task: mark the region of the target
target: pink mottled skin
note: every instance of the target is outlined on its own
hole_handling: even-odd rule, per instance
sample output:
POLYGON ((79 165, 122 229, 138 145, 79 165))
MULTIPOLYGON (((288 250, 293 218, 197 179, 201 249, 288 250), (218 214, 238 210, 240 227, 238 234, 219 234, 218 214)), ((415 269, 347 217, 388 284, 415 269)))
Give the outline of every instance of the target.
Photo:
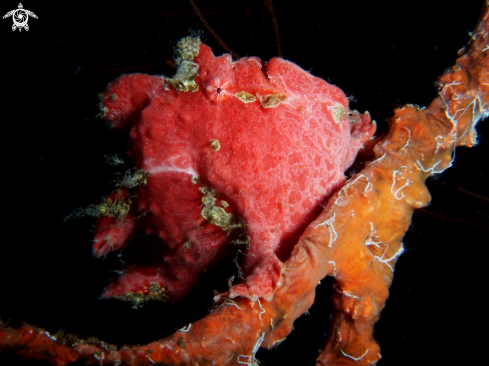
POLYGON ((178 92, 164 77, 139 74, 124 75, 109 85, 102 98, 106 120, 114 127, 128 134, 129 155, 135 167, 143 169, 149 173, 148 183, 133 190, 130 214, 124 219, 102 218, 98 221, 95 235, 94 252, 97 257, 121 248, 136 251, 144 260, 132 263, 105 288, 103 297, 119 296, 129 292, 147 294, 151 283, 160 284, 168 297, 175 301, 182 300, 205 270, 229 255, 231 236, 202 217, 202 186, 211 187, 217 192, 216 205, 222 207, 221 200, 230 204, 225 210, 242 218, 246 224, 246 232, 250 239, 248 251, 241 256, 244 279, 229 290, 228 297, 243 296, 255 300, 261 297, 269 301, 278 282, 283 264, 303 230, 320 212, 322 203, 345 182, 344 172, 352 163, 359 149, 375 133, 375 124, 370 122, 369 116, 349 111, 347 98, 339 88, 313 76, 296 65, 280 58, 274 58, 264 65, 257 57, 246 57, 233 62, 230 55, 215 57, 208 46, 201 44, 199 54, 193 61, 199 65, 198 91, 178 92), (266 108, 259 101, 272 94, 280 95, 282 101, 274 107, 266 108), (235 95, 243 90, 257 98, 254 102, 245 103, 235 95), (215 152, 210 146, 209 140, 218 140, 221 148, 215 152))

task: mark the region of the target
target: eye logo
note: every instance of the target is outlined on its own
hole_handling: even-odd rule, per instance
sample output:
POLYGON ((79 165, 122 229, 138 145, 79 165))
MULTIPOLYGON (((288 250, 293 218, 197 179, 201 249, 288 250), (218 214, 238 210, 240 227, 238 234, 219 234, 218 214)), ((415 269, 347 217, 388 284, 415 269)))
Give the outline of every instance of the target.
POLYGON ((4 15, 3 18, 4 19, 8 17, 12 16, 13 20, 13 24, 12 29, 14 31, 18 28, 20 33, 23 27, 27 32, 29 29, 29 27, 27 23, 29 18, 29 16, 33 17, 37 19, 39 17, 32 12, 28 10, 24 9, 22 3, 19 3, 18 8, 11 11, 4 15))

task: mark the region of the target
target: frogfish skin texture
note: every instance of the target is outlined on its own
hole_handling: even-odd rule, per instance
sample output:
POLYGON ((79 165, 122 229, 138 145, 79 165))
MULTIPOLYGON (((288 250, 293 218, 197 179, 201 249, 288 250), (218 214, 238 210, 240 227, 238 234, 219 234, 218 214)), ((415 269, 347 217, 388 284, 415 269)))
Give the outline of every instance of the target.
POLYGON ((107 198, 111 202, 126 202, 131 205, 122 217, 105 216, 97 220, 93 253, 99 257, 122 248, 132 259, 104 290, 102 296, 137 301, 152 299, 182 300, 196 283, 202 273, 223 260, 236 261, 239 274, 226 295, 270 300, 279 281, 283 264, 305 228, 321 212, 321 206, 345 181, 344 171, 352 164, 359 149, 376 131, 368 115, 349 110, 347 97, 340 89, 312 75, 293 63, 276 57, 265 63, 255 57, 245 57, 233 62, 230 55, 215 57, 210 48, 190 36, 179 43, 176 61, 179 69, 174 78, 137 74, 123 75, 109 85, 101 97, 102 114, 108 123, 128 137, 128 154, 136 170, 126 178, 136 180, 107 198), (138 181, 137 174, 144 176, 138 181))

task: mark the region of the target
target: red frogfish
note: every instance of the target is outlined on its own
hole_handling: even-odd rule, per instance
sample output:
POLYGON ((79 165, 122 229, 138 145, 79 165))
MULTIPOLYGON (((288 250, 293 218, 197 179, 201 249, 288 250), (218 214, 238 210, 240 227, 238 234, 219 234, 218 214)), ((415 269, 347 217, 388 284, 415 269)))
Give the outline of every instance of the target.
POLYGON ((236 261, 238 274, 225 295, 230 298, 241 296, 255 301, 260 298, 270 300, 279 282, 283 265, 303 231, 319 214, 326 200, 346 182, 344 173, 353 162, 359 149, 375 133, 375 124, 369 116, 349 109, 347 97, 341 90, 282 58, 273 58, 265 63, 255 56, 234 60, 227 54, 217 57, 196 37, 190 36, 179 41, 174 58, 179 70, 173 78, 140 74, 123 75, 109 85, 101 97, 101 114, 108 124, 127 136, 129 156, 136 170, 127 172, 119 184, 121 188, 105 198, 105 216, 98 219, 93 247, 94 255, 100 257, 122 248, 134 258, 104 290, 102 296, 138 302, 154 299, 180 301, 186 297, 203 272, 225 259, 236 261), (230 248, 239 248, 239 260, 230 256, 230 248))

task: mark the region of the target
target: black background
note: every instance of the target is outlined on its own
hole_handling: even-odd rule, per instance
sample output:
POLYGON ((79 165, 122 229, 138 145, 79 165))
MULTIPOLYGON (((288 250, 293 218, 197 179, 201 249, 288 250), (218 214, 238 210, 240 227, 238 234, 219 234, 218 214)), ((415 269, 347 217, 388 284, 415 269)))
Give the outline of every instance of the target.
MULTIPOLYGON (((29 19, 29 31, 12 31, 12 18, 0 21, 1 102, 0 127, 2 154, 2 235, 0 247, 0 316, 14 328, 24 322, 55 332, 60 329, 84 338, 94 336, 112 344, 144 344, 165 336, 206 314, 212 303, 212 274, 187 302, 177 305, 150 303, 137 311, 127 303, 96 299, 120 264, 115 254, 102 261, 91 257, 90 229, 95 220, 88 218, 62 222, 62 218, 78 207, 94 203, 111 190, 115 169, 105 164, 104 154, 124 153, 123 139, 97 118, 98 95, 110 81, 127 72, 173 75, 172 56, 174 44, 191 29, 204 30, 203 41, 212 47, 216 55, 226 52, 199 18, 189 1, 23 1, 24 8, 34 12, 39 19, 29 19)), ((406 252, 398 262, 390 297, 374 332, 384 354, 379 366, 412 364, 423 365, 480 364, 487 362, 489 315, 488 289, 489 223, 489 168, 489 129, 485 120, 478 127, 480 144, 472 149, 458 148, 454 167, 427 181, 433 197, 432 205, 415 213, 412 226, 405 239, 406 252)), ((368 110, 384 132, 393 108, 407 103, 426 105, 436 96, 435 79, 454 63, 458 50, 467 43, 484 1, 342 1, 300 1, 292 3, 273 1, 283 57, 338 86, 357 100, 351 107, 362 111, 368 110)), ((265 0, 197 1, 206 21, 232 50, 241 56, 254 55, 266 60, 279 54, 272 13, 265 0)), ((259 352, 257 357, 264 365, 313 365, 328 331, 330 282, 326 279, 317 291, 317 300, 310 313, 297 320, 294 332, 276 350, 259 352)), ((0 365, 39 365, 12 355, 0 354, 0 365)), ((0 3, 1 16, 17 7, 17 2, 8 0, 0 3)), ((216 270, 215 277, 227 279, 216 270)))

